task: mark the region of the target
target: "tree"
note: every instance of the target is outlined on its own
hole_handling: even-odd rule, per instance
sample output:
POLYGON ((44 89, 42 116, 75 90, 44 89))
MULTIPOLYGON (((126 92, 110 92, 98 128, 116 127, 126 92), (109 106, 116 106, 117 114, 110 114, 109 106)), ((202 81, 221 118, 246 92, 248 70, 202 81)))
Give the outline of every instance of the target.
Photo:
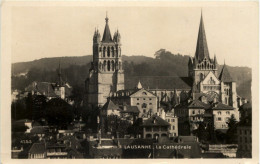
POLYGON ((54 98, 47 102, 46 109, 47 107, 46 114, 46 118, 48 122, 49 125, 52 125, 57 127, 58 128, 62 129, 66 129, 68 125, 72 122, 74 117, 73 113, 72 106, 65 101, 59 98, 54 98))
POLYGON ((235 115, 231 115, 231 116, 228 121, 227 123, 229 128, 227 131, 226 136, 227 143, 232 144, 238 143, 237 142, 237 138, 236 134, 237 128, 237 122, 234 116, 235 115))

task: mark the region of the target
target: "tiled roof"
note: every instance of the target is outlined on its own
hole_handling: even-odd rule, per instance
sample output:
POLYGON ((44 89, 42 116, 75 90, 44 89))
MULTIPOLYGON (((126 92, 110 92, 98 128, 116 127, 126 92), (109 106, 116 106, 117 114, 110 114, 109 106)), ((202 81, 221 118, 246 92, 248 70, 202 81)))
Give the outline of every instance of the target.
POLYGON ((45 143, 34 143, 30 149, 29 152, 31 154, 41 154, 45 153, 46 148, 45 147, 45 143))
POLYGON ((123 107, 121 112, 124 113, 139 113, 140 112, 137 106, 132 106, 126 105, 123 107), (124 110, 124 108, 125 106, 126 110, 124 110))
POLYGON ((108 103, 107 101, 103 107, 103 110, 112 110, 110 109, 115 110, 120 110, 120 108, 116 105, 114 104, 112 100, 109 100, 108 103))
POLYGON ((204 109, 208 106, 206 104, 198 100, 194 100, 187 106, 190 108, 199 108, 204 109))
POLYGON ((204 27, 203 18, 201 14, 201 17, 199 31, 197 41, 197 45, 196 49, 195 58, 200 62, 205 58, 209 60, 210 60, 209 55, 209 53, 207 43, 205 31, 204 27))
POLYGON ((37 134, 43 134, 47 132, 47 127, 40 126, 36 126, 32 128, 30 132, 30 133, 37 134))
POLYGON ((211 109, 216 110, 231 110, 235 109, 232 107, 219 102, 217 103, 216 103, 214 107, 211 109))
POLYGON ((226 65, 224 63, 224 65, 219 76, 219 79, 224 82, 233 82, 234 81, 231 76, 226 65))
MULTIPOLYGON (((35 91, 33 92, 38 92, 42 95, 46 95, 48 97, 59 97, 55 94, 54 89, 56 85, 56 83, 44 82, 36 82, 36 81, 34 82, 24 89, 29 92, 35 91)), ((66 97, 69 97, 71 95, 72 89, 69 85, 66 84, 64 85, 65 89, 65 93, 66 97)))
POLYGON ((142 126, 169 126, 170 124, 166 121, 164 120, 160 117, 156 115, 153 115, 152 117, 143 122, 142 126))
POLYGON ((125 87, 126 89, 130 89, 135 88, 140 79, 141 84, 142 82, 142 86, 143 88, 156 89, 191 89, 192 83, 192 79, 189 77, 185 77, 167 76, 135 76, 133 77, 126 77, 125 80, 125 87))

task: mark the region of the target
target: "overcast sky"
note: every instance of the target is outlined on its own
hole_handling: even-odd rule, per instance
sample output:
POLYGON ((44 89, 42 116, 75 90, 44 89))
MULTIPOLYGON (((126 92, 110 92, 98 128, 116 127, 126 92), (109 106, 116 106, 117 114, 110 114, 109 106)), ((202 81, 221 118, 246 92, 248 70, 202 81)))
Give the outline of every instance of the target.
POLYGON ((172 5, 160 7, 153 7, 149 6, 143 7, 130 7, 124 6, 118 7, 114 7, 63 6, 18 6, 12 8, 11 30, 12 34, 11 46, 12 52, 12 62, 29 61, 46 57, 77 56, 92 55, 92 39, 95 27, 99 29, 102 36, 104 28, 106 11, 108 10, 109 24, 112 35, 118 27, 122 40, 122 53, 125 55, 141 55, 153 57, 155 52, 162 48, 167 50, 175 54, 178 53, 186 55, 194 56, 195 52, 197 38, 201 12, 202 7, 205 30, 210 54, 211 58, 216 54, 219 64, 223 64, 225 58, 226 64, 234 66, 251 66, 252 56, 258 55, 258 16, 257 5, 240 5, 237 1, 230 5, 221 5, 217 7, 213 5, 177 6, 172 5))

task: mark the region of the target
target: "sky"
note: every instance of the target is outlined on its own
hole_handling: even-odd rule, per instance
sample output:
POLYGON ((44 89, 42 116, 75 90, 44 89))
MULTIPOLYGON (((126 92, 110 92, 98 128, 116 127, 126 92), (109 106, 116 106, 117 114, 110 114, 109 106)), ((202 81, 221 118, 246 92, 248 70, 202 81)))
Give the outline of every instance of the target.
POLYGON ((48 57, 77 56, 92 55, 92 40, 95 28, 98 28, 102 36, 104 30, 106 11, 108 12, 109 24, 112 36, 117 28, 121 34, 122 50, 122 54, 129 56, 134 55, 142 55, 150 57, 154 57, 155 52, 162 48, 175 54, 179 53, 185 55, 195 56, 196 47, 201 11, 202 11, 210 57, 212 57, 216 54, 218 63, 223 64, 225 59, 226 64, 234 66, 252 66, 252 62, 258 54, 258 5, 247 4, 243 5, 238 2, 234 2, 227 5, 220 3, 216 4, 176 5, 173 3, 169 5, 163 5, 159 7, 155 7, 152 5, 123 5, 119 6, 107 5, 85 5, 81 6, 65 5, 32 5, 34 6, 19 5, 12 7, 11 14, 11 45, 12 63, 16 62, 31 61, 37 59, 48 57))

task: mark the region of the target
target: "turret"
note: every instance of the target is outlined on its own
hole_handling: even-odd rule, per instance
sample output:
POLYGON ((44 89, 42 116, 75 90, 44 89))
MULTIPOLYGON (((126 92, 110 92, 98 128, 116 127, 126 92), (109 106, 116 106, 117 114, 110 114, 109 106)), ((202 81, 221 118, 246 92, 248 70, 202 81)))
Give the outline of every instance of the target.
POLYGON ((119 31, 117 30, 114 34, 113 41, 117 43, 120 43, 121 39, 121 37, 119 31))

